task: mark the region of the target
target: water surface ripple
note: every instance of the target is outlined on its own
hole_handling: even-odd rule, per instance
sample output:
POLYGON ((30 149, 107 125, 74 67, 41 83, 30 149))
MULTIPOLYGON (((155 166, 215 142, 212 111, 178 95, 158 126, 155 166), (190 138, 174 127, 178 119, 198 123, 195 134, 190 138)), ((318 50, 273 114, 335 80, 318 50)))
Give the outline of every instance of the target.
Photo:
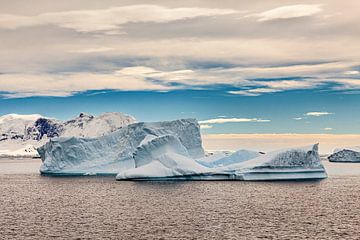
POLYGON ((116 182, 113 178, 101 177, 62 178, 56 177, 43 177, 36 174, 2 174, 0 178, 0 201, 1 205, 0 226, 0 239, 170 239, 332 239, 355 239, 360 237, 360 176, 333 177, 319 182, 167 182, 116 182))

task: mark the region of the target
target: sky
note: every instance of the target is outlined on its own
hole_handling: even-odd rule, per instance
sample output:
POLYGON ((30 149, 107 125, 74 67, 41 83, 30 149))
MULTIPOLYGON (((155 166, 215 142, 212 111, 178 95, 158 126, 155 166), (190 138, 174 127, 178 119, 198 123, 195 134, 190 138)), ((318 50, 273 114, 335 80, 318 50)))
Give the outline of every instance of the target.
POLYGON ((112 1, 74 0, 70 1, 28 0, 8 1, 0 0, 0 115, 11 113, 28 114, 35 113, 66 120, 84 111, 95 115, 110 111, 119 111, 133 115, 140 121, 157 121, 181 118, 198 118, 203 134, 360 134, 360 2, 356 0, 348 1, 319 0, 315 1, 250 0, 246 1, 233 0, 213 1, 190 0, 178 1, 112 1))

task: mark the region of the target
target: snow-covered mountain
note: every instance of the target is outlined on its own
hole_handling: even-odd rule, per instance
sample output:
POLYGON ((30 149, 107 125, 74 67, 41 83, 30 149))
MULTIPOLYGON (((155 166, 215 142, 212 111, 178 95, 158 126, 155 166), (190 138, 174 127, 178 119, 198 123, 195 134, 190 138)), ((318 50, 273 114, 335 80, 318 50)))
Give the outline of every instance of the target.
POLYGON ((0 116, 0 156, 37 156, 37 152, 35 148, 45 144, 49 139, 59 137, 69 137, 73 136, 78 137, 99 137, 112 132, 136 121, 134 117, 122 113, 114 112, 109 113, 105 113, 99 116, 93 116, 88 114, 82 113, 75 118, 64 122, 59 120, 42 116, 37 114, 27 115, 11 114, 0 116))

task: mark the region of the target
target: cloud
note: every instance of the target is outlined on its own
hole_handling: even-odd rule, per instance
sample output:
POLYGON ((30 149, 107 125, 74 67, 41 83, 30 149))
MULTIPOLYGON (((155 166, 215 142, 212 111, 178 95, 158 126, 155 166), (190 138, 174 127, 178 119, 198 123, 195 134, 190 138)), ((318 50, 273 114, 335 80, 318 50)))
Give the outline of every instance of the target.
POLYGON ((292 5, 284 6, 276 8, 257 14, 255 15, 258 17, 258 21, 261 22, 276 20, 285 19, 291 19, 295 18, 312 16, 322 11, 321 5, 317 4, 299 4, 297 5, 292 5))
MULTIPOLYGON (((330 89, 340 91, 360 88, 360 80, 356 79, 330 79, 325 76, 330 67, 342 69, 350 66, 343 63, 329 63, 327 64, 318 64, 305 66, 301 65, 297 65, 285 67, 248 67, 210 68, 186 68, 175 70, 162 70, 144 66, 140 66, 126 67, 109 71, 97 72, 62 72, 44 73, 40 72, 20 73, 6 73, 0 74, 0 88, 3 93, 1 95, 7 97, 52 96, 70 96, 82 92, 94 90, 148 91, 168 91, 182 89, 216 89, 218 85, 232 86, 238 90, 227 91, 232 95, 254 96, 292 90, 315 89, 328 84, 337 84, 330 89), (289 80, 283 80, 281 76, 281 72, 287 73, 287 71, 298 71, 303 74, 307 74, 308 78, 296 78, 289 80), (269 81, 268 76, 273 77, 269 81)), ((87 49, 82 52, 90 54, 99 51, 113 51, 105 47, 98 49, 87 49)))
POLYGON ((353 90, 360 89, 360 79, 334 79, 333 82, 339 84, 339 85, 334 87, 335 90, 353 90))
POLYGON ((102 90, 107 89, 125 91, 141 90, 146 91, 152 90, 157 91, 165 91, 177 88, 176 87, 172 87, 150 81, 146 81, 144 78, 138 77, 128 76, 119 72, 101 73, 95 73, 81 72, 79 73, 45 74, 0 74, 0 89, 4 92, 2 96, 10 98, 36 96, 70 96, 77 93, 92 90, 102 90))
POLYGON ((112 35, 120 34, 124 33, 118 30, 122 25, 130 23, 142 23, 147 22, 162 23, 200 17, 205 17, 218 16, 237 13, 237 11, 230 9, 196 8, 171 8, 155 5, 130 5, 128 6, 114 7, 106 9, 84 10, 78 10, 58 12, 50 12, 32 16, 27 16, 4 14, 0 14, 0 28, 9 29, 14 29, 28 27, 47 25, 54 25, 62 28, 71 29, 76 31, 85 33, 90 32, 101 32, 112 35))
POLYGON ((214 118, 216 119, 211 119, 200 121, 198 122, 201 124, 215 124, 232 123, 236 123, 251 122, 255 122, 259 123, 266 122, 270 122, 270 120, 257 118, 214 118))
POLYGON ((334 114, 335 113, 325 112, 308 112, 304 114, 304 115, 308 116, 312 116, 316 117, 330 115, 334 114))
POLYGON ((210 129, 214 127, 212 125, 204 124, 200 124, 200 129, 210 129))
POLYGON ((298 121, 304 119, 301 117, 296 117, 294 118, 293 119, 293 120, 297 120, 298 121))
POLYGON ((358 75, 360 72, 358 71, 352 70, 350 71, 345 71, 344 74, 347 75, 358 75))
POLYGON ((105 47, 95 47, 91 48, 87 48, 85 49, 73 50, 69 52, 76 53, 99 53, 111 51, 116 50, 115 48, 105 47))
POLYGON ((334 128, 327 127, 322 130, 329 131, 334 130, 332 129, 334 128))
POLYGON ((228 91, 228 93, 233 94, 248 96, 258 96, 265 93, 273 93, 290 90, 312 89, 324 83, 320 81, 306 80, 300 79, 302 80, 289 80, 267 81, 253 81, 248 85, 256 86, 260 86, 259 88, 255 88, 251 89, 236 91, 228 91))

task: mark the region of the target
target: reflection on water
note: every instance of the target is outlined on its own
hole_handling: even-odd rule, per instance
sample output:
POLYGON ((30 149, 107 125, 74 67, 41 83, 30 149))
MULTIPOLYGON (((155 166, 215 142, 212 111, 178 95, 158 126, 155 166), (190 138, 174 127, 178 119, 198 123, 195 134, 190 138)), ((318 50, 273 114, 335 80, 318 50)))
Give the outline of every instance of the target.
MULTIPOLYGON (((285 239, 357 239, 360 229, 360 175, 346 174, 349 169, 360 169, 360 165, 334 165, 325 163, 329 172, 333 172, 328 179, 319 182, 175 182, 117 182, 111 177, 99 177, 65 178, 43 177, 36 174, 8 174, 0 173, 0 200, 1 204, 0 225, 0 239, 45 239, 49 238, 72 239, 80 238, 89 239, 156 239, 160 238, 167 239, 175 238, 186 239, 256 239, 260 238, 285 239)), ((0 163, 1 172, 5 164, 0 163)))

